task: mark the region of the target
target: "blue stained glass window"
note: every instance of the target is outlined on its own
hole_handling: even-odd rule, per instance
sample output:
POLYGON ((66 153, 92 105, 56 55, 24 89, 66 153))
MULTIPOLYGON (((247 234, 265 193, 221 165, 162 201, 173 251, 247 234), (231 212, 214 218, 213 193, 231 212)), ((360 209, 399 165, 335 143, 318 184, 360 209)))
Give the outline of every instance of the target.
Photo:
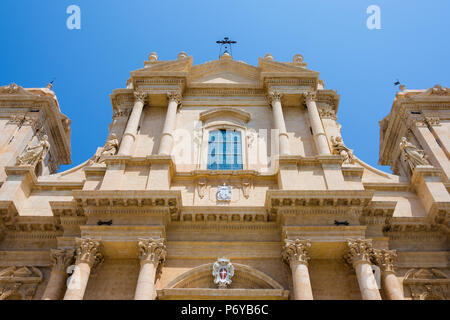
POLYGON ((241 133, 237 131, 221 129, 209 132, 208 149, 208 156, 207 169, 216 170, 242 170, 243 168, 241 133))

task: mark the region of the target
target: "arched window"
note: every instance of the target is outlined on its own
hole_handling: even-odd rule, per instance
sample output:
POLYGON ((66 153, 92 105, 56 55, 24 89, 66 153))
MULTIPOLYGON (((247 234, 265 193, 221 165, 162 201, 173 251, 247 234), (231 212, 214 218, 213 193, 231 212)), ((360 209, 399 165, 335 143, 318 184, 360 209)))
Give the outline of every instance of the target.
POLYGON ((242 170, 243 166, 242 147, 241 132, 231 129, 220 129, 220 130, 209 131, 208 148, 208 152, 207 169, 216 170, 242 170))

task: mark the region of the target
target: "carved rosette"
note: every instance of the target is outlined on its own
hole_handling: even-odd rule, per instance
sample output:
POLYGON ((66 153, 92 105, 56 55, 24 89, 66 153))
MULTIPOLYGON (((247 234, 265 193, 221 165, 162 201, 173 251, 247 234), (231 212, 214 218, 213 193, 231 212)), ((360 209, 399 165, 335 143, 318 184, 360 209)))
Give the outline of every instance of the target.
POLYGON ((348 249, 348 253, 344 257, 345 261, 352 267, 357 264, 363 262, 369 263, 372 251, 372 245, 370 240, 364 239, 348 239, 347 241, 348 249))
POLYGON ((167 253, 166 247, 164 243, 164 239, 160 238, 154 239, 139 239, 138 245, 139 247, 139 256, 141 263, 145 263, 150 262, 158 266, 164 263, 166 256, 166 251, 167 253))
POLYGON ((147 93, 141 90, 136 90, 138 91, 134 91, 134 96, 136 101, 139 102, 145 103, 145 98, 146 100, 147 93))
POLYGON ((95 269, 102 263, 104 259, 103 255, 100 251, 100 247, 101 245, 99 241, 90 239, 77 239, 78 247, 76 251, 76 264, 83 263, 87 263, 91 269, 95 269))
POLYGON ((394 250, 389 250, 383 249, 381 250, 377 249, 373 249, 371 257, 373 262, 380 267, 380 269, 384 272, 389 272, 394 273, 394 263, 397 256, 396 251, 394 250))
POLYGON ((316 101, 316 93, 314 92, 306 92, 302 94, 304 98, 307 103, 312 101, 316 101))
POLYGON ((271 105, 275 102, 281 102, 281 101, 283 94, 279 92, 275 91, 270 93, 267 96, 267 98, 271 105))
POLYGON ((283 261, 284 261, 290 265, 297 263, 308 264, 308 260, 310 259, 308 250, 311 245, 310 240, 302 240, 298 239, 294 240, 290 240, 286 239, 282 251, 282 257, 283 261))
POLYGON ((166 95, 169 102, 172 101, 174 101, 178 104, 177 105, 181 104, 182 99, 181 95, 176 92, 167 92, 167 94, 166 95))
POLYGON ((50 254, 53 265, 53 270, 65 273, 68 266, 73 262, 74 258, 75 250, 73 249, 51 249, 51 253, 50 254))

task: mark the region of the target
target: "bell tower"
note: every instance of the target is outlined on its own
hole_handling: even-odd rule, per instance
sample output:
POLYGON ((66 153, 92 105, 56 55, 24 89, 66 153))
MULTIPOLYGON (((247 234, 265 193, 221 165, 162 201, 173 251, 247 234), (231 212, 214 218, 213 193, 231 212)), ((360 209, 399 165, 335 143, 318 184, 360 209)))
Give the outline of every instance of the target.
POLYGON ((70 131, 71 120, 61 112, 57 99, 50 84, 45 88, 23 88, 13 83, 9 85, 0 87, 0 187, 6 179, 5 167, 18 166, 31 166, 37 176, 56 173, 60 164, 71 164, 70 131))

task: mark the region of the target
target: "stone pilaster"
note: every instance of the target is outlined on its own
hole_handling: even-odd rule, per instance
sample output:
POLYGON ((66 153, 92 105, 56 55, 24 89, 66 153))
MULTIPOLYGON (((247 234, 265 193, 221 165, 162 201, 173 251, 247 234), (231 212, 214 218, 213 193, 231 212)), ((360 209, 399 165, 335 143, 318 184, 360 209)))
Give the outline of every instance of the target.
POLYGON ((181 104, 182 98, 180 94, 172 92, 167 93, 168 105, 163 131, 160 144, 159 153, 161 155, 170 155, 173 145, 173 131, 175 130, 176 122, 176 115, 178 107, 181 104))
POLYGON ((316 94, 312 92, 308 92, 303 94, 307 106, 310 123, 313 133, 314 140, 318 151, 319 155, 330 155, 330 150, 326 136, 320 116, 318 110, 315 100, 316 100, 316 94))
POLYGON ((52 249, 50 255, 51 253, 51 259, 53 263, 53 266, 47 286, 41 300, 59 300, 62 298, 66 284, 67 274, 66 270, 69 265, 73 262, 75 250, 73 249, 52 249))
POLYGON ((372 245, 370 240, 362 239, 347 239, 348 252, 344 258, 348 264, 354 268, 355 270, 358 282, 363 300, 381 300, 381 298, 375 278, 371 267, 370 260, 372 249, 372 245))
POLYGON ((82 300, 85 292, 91 271, 93 269, 97 268, 103 261, 103 256, 100 250, 101 242, 90 239, 77 239, 78 247, 76 253, 76 263, 74 271, 72 275, 65 295, 63 300, 82 300))
POLYGON ((136 138, 137 131, 141 117, 143 108, 145 103, 146 93, 142 91, 135 91, 134 93, 135 99, 135 103, 132 110, 131 114, 128 120, 126 128, 122 138, 119 150, 118 155, 130 155, 133 144, 136 138))
POLYGON ((162 238, 155 239, 140 239, 138 243, 139 249, 139 255, 141 267, 135 293, 135 300, 154 300, 156 297, 156 292, 154 286, 157 272, 159 267, 164 263, 166 255, 166 247, 162 238))
POLYGON ((282 94, 278 92, 272 92, 268 95, 268 99, 272 108, 274 123, 275 127, 279 132, 279 137, 280 155, 290 155, 289 146, 289 142, 288 135, 286 129, 281 102, 282 94))
POLYGON ((394 268, 394 262, 397 256, 395 250, 384 250, 373 249, 372 258, 375 264, 379 266, 381 270, 382 282, 382 287, 386 296, 390 300, 404 300, 404 297, 402 287, 395 273, 394 268))
POLYGON ((289 264, 291 269, 293 282, 294 300, 313 300, 313 297, 311 285, 308 268, 308 260, 310 259, 308 249, 311 245, 309 240, 285 240, 282 255, 284 261, 289 264))

